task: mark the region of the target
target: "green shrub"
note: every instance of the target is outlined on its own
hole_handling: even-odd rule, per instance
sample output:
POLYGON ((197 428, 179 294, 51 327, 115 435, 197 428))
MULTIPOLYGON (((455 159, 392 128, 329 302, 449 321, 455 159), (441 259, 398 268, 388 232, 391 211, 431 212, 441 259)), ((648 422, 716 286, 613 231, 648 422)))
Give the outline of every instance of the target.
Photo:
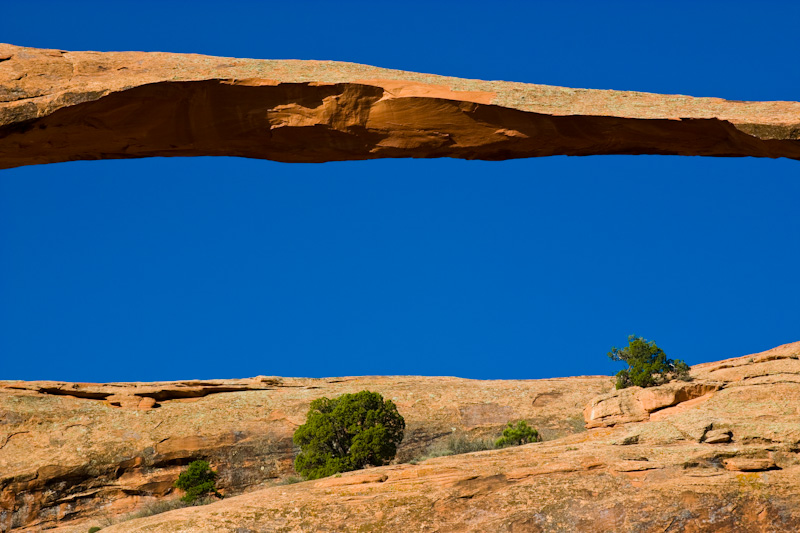
POLYGON ((621 389, 632 386, 649 387, 663 384, 673 379, 690 380, 689 371, 689 366, 681 360, 674 360, 668 359, 662 349, 656 346, 655 342, 646 340, 631 334, 628 338, 629 345, 622 349, 612 347, 612 351, 607 354, 613 361, 623 361, 628 364, 628 368, 622 370, 617 373, 616 389, 621 389))
POLYGON ((222 497, 216 490, 215 483, 217 476, 217 472, 212 470, 207 461, 198 460, 190 463, 187 470, 181 473, 175 484, 176 487, 185 491, 185 495, 181 499, 182 501, 190 504, 194 503, 197 499, 208 494, 213 494, 218 497, 222 497))
POLYGON ((345 394, 335 399, 319 398, 311 403, 306 422, 295 431, 293 440, 302 450, 295 460, 295 470, 308 479, 316 479, 369 466, 380 466, 386 464, 395 457, 398 445, 402 440, 405 427, 404 420, 391 400, 384 400, 380 394, 364 390, 356 394, 345 394))
POLYGON ((495 442, 495 448, 503 448, 511 446, 515 446, 535 442, 539 442, 542 440, 537 430, 528 426, 527 421, 521 420, 515 425, 509 421, 503 432, 502 437, 495 442))
POLYGON ((88 533, 96 533, 101 530, 101 528, 97 526, 93 526, 89 528, 88 533))
POLYGON ((433 443, 420 455, 414 457, 407 462, 414 464, 429 459, 438 457, 454 455, 494 449, 494 443, 492 439, 477 438, 473 438, 465 434, 450 435, 446 440, 433 443))

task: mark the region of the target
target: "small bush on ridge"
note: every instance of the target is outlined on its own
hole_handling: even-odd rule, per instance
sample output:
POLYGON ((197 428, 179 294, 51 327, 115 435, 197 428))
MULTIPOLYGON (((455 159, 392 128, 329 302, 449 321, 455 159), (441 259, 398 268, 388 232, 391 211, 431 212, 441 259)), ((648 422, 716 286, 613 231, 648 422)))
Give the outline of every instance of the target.
POLYGON ((295 471, 308 479, 317 479, 338 473, 360 469, 366 466, 380 466, 386 464, 395 457, 398 445, 402 440, 406 423, 391 400, 386 400, 378 393, 365 390, 355 394, 346 394, 334 399, 320 398, 311 402, 306 422, 296 430, 293 440, 302 450, 295 460, 295 471))
POLYGON ((629 345, 622 349, 612 347, 612 351, 607 354, 613 361, 625 361, 629 368, 621 370, 617 373, 616 389, 622 389, 632 386, 649 387, 663 384, 673 379, 690 380, 689 366, 681 360, 668 359, 662 349, 658 347, 654 341, 649 341, 631 334, 628 338, 629 345))
POLYGON ((218 472, 211 470, 209 462, 201 460, 191 462, 187 470, 181 473, 175 484, 176 487, 185 491, 185 495, 181 499, 181 501, 191 504, 199 498, 208 494, 212 494, 220 498, 222 497, 216 489, 215 484, 218 472))
POLYGON ((503 432, 503 436, 495 442, 495 448, 503 448, 511 446, 518 446, 524 444, 535 442, 539 442, 542 440, 537 430, 528 426, 527 421, 521 420, 515 426, 509 421, 503 432))

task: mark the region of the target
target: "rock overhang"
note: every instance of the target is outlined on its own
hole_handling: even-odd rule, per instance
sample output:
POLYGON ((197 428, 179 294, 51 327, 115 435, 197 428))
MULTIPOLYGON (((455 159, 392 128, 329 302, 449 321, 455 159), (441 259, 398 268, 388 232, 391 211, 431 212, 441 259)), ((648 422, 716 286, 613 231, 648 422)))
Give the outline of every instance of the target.
POLYGON ((800 102, 749 102, 625 91, 578 89, 512 82, 471 80, 330 61, 236 59, 188 54, 129 52, 75 52, 27 48, 0 43, 0 168, 78 160, 211 155, 236 156, 291 162, 315 162, 410 157, 419 158, 442 157, 493 160, 560 155, 647 154, 776 157, 800 159, 800 102))

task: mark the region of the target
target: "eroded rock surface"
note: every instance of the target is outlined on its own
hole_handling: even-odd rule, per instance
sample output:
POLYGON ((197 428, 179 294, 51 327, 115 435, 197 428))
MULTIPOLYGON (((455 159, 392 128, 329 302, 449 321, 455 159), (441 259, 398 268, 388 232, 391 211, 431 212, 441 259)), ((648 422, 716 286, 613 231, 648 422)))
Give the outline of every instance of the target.
POLYGON ((427 447, 456 433, 475 436, 497 436, 505 422, 527 418, 548 440, 583 431, 582 407, 594 396, 610 389, 613 383, 607 376, 545 380, 487 381, 426 377, 373 377, 313 379, 258 377, 252 379, 147 383, 0 382, 0 530, 33 531, 57 526, 84 533, 90 525, 99 525, 162 499, 176 498, 172 486, 182 468, 194 459, 208 459, 220 473, 220 489, 228 494, 257 489, 294 473, 292 436, 296 427, 304 422, 310 401, 323 396, 333 397, 366 389, 376 391, 395 401, 408 426, 398 457, 402 462, 422 453, 427 447))
POLYGON ((675 383, 657 388, 650 397, 635 394, 648 408, 658 404, 647 419, 635 422, 620 421, 613 427, 599 427, 555 440, 518 447, 428 460, 417 465, 401 464, 350 473, 326 479, 264 489, 199 508, 186 508, 109 527, 108 533, 313 531, 318 532, 394 531, 483 532, 678 532, 739 533, 800 531, 800 341, 755 355, 695 366, 691 371, 700 390, 676 388, 675 383), (713 383, 711 392, 703 392, 707 383, 713 383))
POLYGON ((185 54, 125 52, 75 52, 27 48, 0 43, 0 168, 78 160, 207 155, 236 156, 291 162, 314 162, 400 157, 448 157, 494 160, 555 155, 633 154, 781 157, 800 159, 800 102, 742 102, 719 99, 620 91, 576 89, 522 83, 471 80, 392 70, 342 62, 238 59, 185 54))
POLYGON ((104 532, 410 531, 657 532, 795 532, 800 530, 800 341, 758 354, 693 366, 691 382, 675 382, 655 388, 611 392, 613 377, 591 377, 522 381, 484 381, 421 377, 372 377, 317 380, 261 377, 244 380, 139 384, 0 383, 0 516, 13 531, 34 531, 54 527, 58 533, 83 533, 92 525, 105 525, 104 532), (291 472, 291 436, 313 398, 372 389, 394 399, 409 424, 397 464, 294 485, 273 485, 291 472), (196 458, 208 458, 221 474, 221 487, 230 497, 208 506, 175 510, 147 518, 122 521, 126 513, 154 502, 176 499, 172 485, 183 465, 196 458), (431 459, 414 464, 405 463, 432 442, 460 431, 475 436, 496 435, 506 420, 524 418, 541 431, 546 441, 515 448, 431 459), (602 426, 584 430, 582 413, 609 412, 602 404, 635 406, 626 411, 643 413, 642 419, 601 417, 602 426), (156 404, 145 409, 132 400, 114 405, 113 397, 150 399, 156 404))
POLYGON ((338 532, 374 531, 503 532, 726 532, 796 532, 800 525, 798 453, 780 469, 767 460, 740 461, 734 469, 716 466, 719 457, 737 452, 730 450, 710 450, 711 445, 691 445, 659 448, 613 446, 611 430, 592 430, 584 438, 570 437, 560 442, 529 445, 519 448, 434 459, 420 465, 398 465, 316 481, 258 491, 200 508, 183 509, 110 527, 107 533, 193 532, 287 532, 291 531, 338 532), (705 457, 713 467, 694 467, 685 456, 705 457))
POLYGON ((789 383, 800 383, 800 343, 793 343, 774 348, 763 353, 693 366, 691 374, 693 379, 689 382, 676 381, 657 387, 649 388, 633 387, 614 391, 594 399, 585 407, 584 414, 588 428, 604 427, 659 418, 694 407, 710 399, 718 390, 752 386, 789 383))

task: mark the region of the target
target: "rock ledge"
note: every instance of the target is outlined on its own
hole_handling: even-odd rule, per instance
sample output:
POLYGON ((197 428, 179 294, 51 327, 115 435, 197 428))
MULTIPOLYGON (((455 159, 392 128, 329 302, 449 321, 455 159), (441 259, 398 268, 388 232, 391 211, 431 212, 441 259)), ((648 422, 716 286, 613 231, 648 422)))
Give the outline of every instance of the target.
POLYGON ((29 48, 0 43, 0 168, 78 160, 135 158, 159 156, 237 156, 289 162, 314 162, 406 157, 448 157, 492 160, 559 155, 651 154, 776 157, 800 159, 800 102, 747 102, 623 91, 578 89, 510 82, 470 80, 328 61, 266 60, 226 58, 188 54, 125 52, 75 52, 29 48))

